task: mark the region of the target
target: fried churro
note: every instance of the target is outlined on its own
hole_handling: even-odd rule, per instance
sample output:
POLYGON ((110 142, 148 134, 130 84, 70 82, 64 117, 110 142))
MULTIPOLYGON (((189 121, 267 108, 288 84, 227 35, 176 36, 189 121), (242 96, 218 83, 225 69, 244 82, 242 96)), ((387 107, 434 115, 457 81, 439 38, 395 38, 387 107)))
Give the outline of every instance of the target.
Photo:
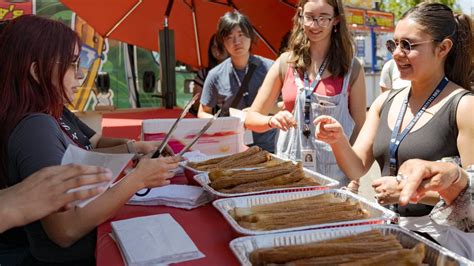
POLYGON ((271 264, 300 265, 421 265, 425 255, 425 248, 424 244, 417 244, 413 249, 404 249, 396 237, 392 234, 384 235, 378 230, 373 230, 364 233, 306 244, 298 245, 256 249, 249 254, 249 258, 253 265, 267 265, 271 264))

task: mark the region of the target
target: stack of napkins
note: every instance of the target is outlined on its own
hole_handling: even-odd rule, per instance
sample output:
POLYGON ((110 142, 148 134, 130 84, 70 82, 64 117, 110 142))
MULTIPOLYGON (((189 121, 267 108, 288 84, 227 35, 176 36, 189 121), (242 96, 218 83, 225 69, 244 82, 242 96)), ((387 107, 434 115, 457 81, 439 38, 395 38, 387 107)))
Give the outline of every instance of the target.
POLYGON ((163 187, 153 188, 146 196, 142 197, 135 195, 129 200, 127 204, 132 205, 145 205, 150 206, 163 205, 172 207, 188 209, 192 209, 205 204, 213 200, 215 198, 211 194, 207 192, 200 187, 184 185, 175 185, 171 184, 163 187))
POLYGON ((205 256, 198 249, 180 225, 168 214, 161 214, 116 221, 111 223, 112 229, 112 235, 120 250, 123 258, 127 265, 147 265, 168 264, 197 259, 205 256))

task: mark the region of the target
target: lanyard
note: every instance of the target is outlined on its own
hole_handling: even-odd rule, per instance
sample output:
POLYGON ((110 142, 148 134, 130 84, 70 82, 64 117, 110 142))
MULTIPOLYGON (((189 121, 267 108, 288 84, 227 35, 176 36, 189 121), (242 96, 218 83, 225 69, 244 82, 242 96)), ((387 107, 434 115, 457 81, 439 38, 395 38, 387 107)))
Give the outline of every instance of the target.
MULTIPOLYGON (((242 82, 239 77, 236 71, 235 67, 232 66, 232 71, 235 78, 238 84, 239 88, 242 86, 242 82)), ((248 68, 249 68, 248 65, 248 63, 245 68, 245 72, 244 79, 246 74, 247 76, 248 68)))
POLYGON ((304 72, 304 80, 305 98, 305 102, 303 110, 304 112, 304 121, 305 123, 303 129, 303 135, 307 138, 309 138, 311 131, 309 126, 310 124, 310 119, 311 99, 311 95, 314 91, 314 90, 321 80, 328 63, 327 57, 326 57, 321 65, 315 78, 311 84, 310 86, 309 81, 309 80, 307 72, 304 72))
POLYGON ((408 104, 410 93, 406 96, 401 107, 400 111, 391 135, 389 148, 390 150, 390 157, 389 161, 390 169, 390 175, 396 175, 398 170, 397 161, 397 155, 399 146, 402 141, 417 122, 421 116, 430 105, 442 91, 445 88, 449 81, 445 76, 439 83, 435 89, 420 109, 412 119, 404 130, 399 134, 400 129, 408 104))
POLYGON ((71 126, 67 125, 61 117, 58 119, 58 123, 63 132, 74 142, 77 146, 86 150, 92 150, 92 145, 88 144, 89 145, 84 145, 79 142, 78 132, 75 131, 71 126))

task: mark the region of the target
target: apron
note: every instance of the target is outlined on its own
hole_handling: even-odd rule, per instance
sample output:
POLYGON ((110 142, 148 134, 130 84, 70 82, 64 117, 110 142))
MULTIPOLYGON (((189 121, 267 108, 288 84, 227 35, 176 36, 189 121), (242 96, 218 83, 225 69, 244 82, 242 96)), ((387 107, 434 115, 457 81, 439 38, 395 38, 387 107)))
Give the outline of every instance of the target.
MULTIPOLYGON (((277 140, 276 155, 285 159, 302 162, 304 167, 339 181, 341 186, 347 185, 350 181, 343 173, 338 166, 330 145, 318 140, 314 137, 315 127, 313 123, 310 123, 311 135, 307 139, 303 134, 304 118, 305 90, 305 86, 298 73, 294 70, 295 81, 297 88, 297 94, 293 114, 298 124, 296 128, 291 128, 286 132, 279 130, 277 140)), ((324 96, 313 93, 311 95, 311 104, 310 121, 321 115, 327 115, 336 119, 342 126, 346 135, 350 138, 355 125, 355 123, 349 112, 348 99, 348 89, 352 66, 344 77, 342 90, 340 94, 333 96, 324 96)))

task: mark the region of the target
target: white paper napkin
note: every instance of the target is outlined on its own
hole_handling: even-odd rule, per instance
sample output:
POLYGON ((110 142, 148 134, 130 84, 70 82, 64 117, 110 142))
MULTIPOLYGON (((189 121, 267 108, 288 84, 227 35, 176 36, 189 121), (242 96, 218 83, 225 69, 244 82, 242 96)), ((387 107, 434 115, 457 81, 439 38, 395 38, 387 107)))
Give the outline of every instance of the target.
POLYGON ((150 265, 176 263, 205 257, 205 255, 199 251, 193 242, 179 224, 168 214, 161 214, 116 221, 111 223, 112 229, 112 233, 118 245, 126 264, 134 266, 139 265, 150 265))
POLYGON ((151 191, 146 196, 142 197, 135 195, 131 198, 127 204, 132 205, 162 205, 180 208, 188 209, 192 209, 205 204, 213 200, 214 198, 211 194, 207 192, 200 187, 184 185, 176 185, 172 184, 170 185, 151 189, 151 191))
MULTIPOLYGON (((107 188, 112 184, 132 158, 134 154, 110 154, 87 151, 78 147, 73 145, 69 145, 63 156, 61 164, 62 165, 73 163, 86 165, 101 166, 110 169, 112 172, 112 178, 109 182, 105 184, 107 188)), ((73 204, 79 207, 83 207, 99 196, 100 194, 96 196, 88 199, 74 202, 73 204)), ((105 185, 103 184, 97 184, 95 185, 88 185, 84 186, 74 189, 69 190, 68 192, 74 192, 74 191, 87 189, 93 187, 100 187, 105 185)))

